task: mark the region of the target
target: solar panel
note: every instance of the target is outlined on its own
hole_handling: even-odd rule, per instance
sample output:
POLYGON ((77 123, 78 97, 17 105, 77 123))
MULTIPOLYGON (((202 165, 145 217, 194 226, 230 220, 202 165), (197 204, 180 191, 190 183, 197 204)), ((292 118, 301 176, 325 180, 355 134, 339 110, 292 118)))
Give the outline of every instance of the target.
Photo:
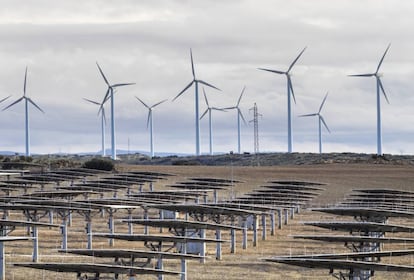
POLYGON ((15 220, 9 220, 1 219, 0 221, 0 225, 3 226, 28 226, 47 227, 59 227, 59 225, 52 224, 48 223, 36 222, 27 221, 15 220))
POLYGON ((241 227, 229 225, 220 224, 204 222, 200 222, 184 220, 180 220, 174 219, 175 220, 165 219, 124 219, 123 222, 138 224, 146 226, 159 227, 173 228, 180 229, 208 229, 212 230, 221 229, 229 229, 243 230, 243 228, 241 227))
POLYGON ((211 205, 197 204, 162 204, 160 205, 148 205, 149 208, 154 208, 172 211, 177 211, 191 213, 211 215, 222 215, 235 216, 233 215, 242 216, 255 214, 257 215, 262 214, 262 212, 250 210, 230 208, 223 207, 211 205))
POLYGON ((414 212, 390 210, 370 208, 358 207, 331 207, 329 208, 313 208, 310 210, 321 212, 338 215, 357 217, 380 217, 384 218, 393 217, 399 217, 414 218, 414 212))
POLYGON ((277 206, 281 208, 290 208, 295 207, 299 205, 304 205, 307 203, 303 201, 291 200, 290 201, 281 199, 269 198, 259 197, 261 198, 249 197, 240 197, 242 198, 237 198, 227 202, 233 203, 252 204, 260 204, 277 206))
POLYGON ((247 204, 239 203, 223 202, 219 202, 217 203, 205 204, 207 205, 218 206, 228 208, 243 209, 247 210, 260 211, 265 211, 280 210, 280 207, 276 207, 264 205, 247 204))
POLYGON ((229 184, 238 183, 242 183, 242 181, 231 179, 214 178, 208 177, 191 177, 193 178, 189 178, 189 180, 198 181, 208 182, 215 183, 225 183, 229 184))
POLYGON ((318 192, 305 190, 285 189, 281 189, 269 188, 271 189, 265 188, 264 187, 261 189, 257 189, 253 192, 271 194, 286 193, 294 195, 303 195, 316 196, 321 194, 318 192))
POLYGON ((224 187, 218 186, 214 186, 208 185, 208 186, 197 184, 190 184, 179 183, 175 184, 171 184, 166 186, 172 188, 188 189, 207 190, 222 190, 226 188, 224 187))
POLYGON ((307 239, 320 241, 327 242, 332 242, 355 243, 366 242, 379 243, 414 243, 414 238, 408 238, 386 237, 377 237, 367 236, 347 235, 293 235, 292 237, 296 239, 307 239))
POLYGON ((303 186, 319 186, 326 185, 323 183, 314 182, 304 181, 299 181, 291 180, 293 181, 281 180, 272 180, 268 182, 270 183, 282 185, 286 185, 303 186))
POLYGON ((352 271, 357 269, 361 270, 374 271, 384 271, 407 272, 414 272, 414 266, 397 265, 376 263, 372 262, 357 261, 347 260, 323 259, 301 258, 279 257, 272 258, 265 259, 263 260, 270 262, 275 262, 298 266, 312 268, 327 269, 332 270, 336 269, 343 270, 352 270, 352 271))
POLYGON ((27 236, 0 236, 0 242, 13 242, 15 241, 30 240, 34 238, 27 236))
POLYGON ((119 234, 97 233, 93 233, 93 237, 97 237, 115 239, 130 241, 154 242, 164 242, 185 243, 189 242, 200 243, 207 243, 228 242, 225 240, 220 240, 207 238, 203 238, 188 236, 180 236, 160 235, 156 235, 150 234, 152 235, 142 234, 119 234))
POLYGON ((414 192, 400 190, 394 189, 355 189, 352 191, 356 192, 369 193, 376 194, 380 193, 381 194, 400 194, 413 195, 414 197, 414 192))
POLYGON ((279 256, 282 258, 289 258, 312 259, 355 259, 370 258, 393 257, 405 256, 414 254, 414 249, 409 250, 400 250, 384 251, 362 252, 343 253, 333 254, 321 254, 301 255, 279 256))
POLYGON ((61 190, 59 191, 36 191, 29 194, 24 194, 23 197, 36 197, 57 198, 72 198, 81 195, 88 195, 95 194, 97 193, 90 190, 82 190, 84 191, 78 190, 61 190))
POLYGON ((144 274, 157 275, 161 274, 166 275, 179 275, 180 273, 178 272, 148 268, 146 268, 131 266, 111 265, 107 264, 85 263, 34 263, 13 263, 13 265, 19 267, 23 267, 60 272, 87 273, 105 273, 126 274, 130 275, 131 273, 143 275, 144 274))
POLYGON ((264 185, 263 188, 275 189, 282 190, 282 189, 289 190, 296 190, 301 191, 299 190, 310 191, 324 191, 324 189, 319 187, 311 186, 303 185, 305 186, 295 185, 264 185))
POLYGON ((110 258, 152 258, 175 259, 202 259, 203 257, 198 255, 167 252, 157 251, 136 250, 120 249, 73 249, 69 250, 59 250, 60 253, 67 253, 81 255, 97 257, 110 258))
POLYGON ((304 222, 305 225, 310 225, 328 229, 333 230, 339 230, 351 232, 357 231, 370 232, 414 232, 414 227, 403 226, 399 225, 386 224, 382 223, 368 222, 351 222, 343 221, 345 222, 336 221, 334 222, 304 222))

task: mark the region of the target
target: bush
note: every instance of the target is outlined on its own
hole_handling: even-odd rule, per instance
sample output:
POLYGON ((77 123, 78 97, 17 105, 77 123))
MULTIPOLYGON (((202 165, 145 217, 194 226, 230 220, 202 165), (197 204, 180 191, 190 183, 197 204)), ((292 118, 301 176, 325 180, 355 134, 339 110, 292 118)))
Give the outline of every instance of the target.
POLYGON ((172 165, 179 166, 192 166, 201 165, 200 162, 193 160, 188 160, 182 159, 184 160, 178 160, 172 161, 172 165))
POLYGON ((85 162, 82 166, 83 168, 101 170, 108 171, 112 171, 114 168, 114 163, 111 161, 106 159, 94 158, 90 160, 85 162))

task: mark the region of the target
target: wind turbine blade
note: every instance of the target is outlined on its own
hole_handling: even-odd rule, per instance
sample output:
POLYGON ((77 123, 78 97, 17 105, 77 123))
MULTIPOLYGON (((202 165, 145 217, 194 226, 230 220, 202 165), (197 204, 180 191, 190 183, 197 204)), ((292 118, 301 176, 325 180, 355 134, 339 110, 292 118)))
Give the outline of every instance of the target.
POLYGON ((163 100, 157 103, 150 107, 153 108, 167 101, 169 99, 164 99, 166 100, 163 100))
POLYGON ((293 87, 289 73, 288 75, 287 73, 288 85, 290 89, 290 91, 292 95, 294 102, 296 105, 296 100, 294 92, 293 87))
POLYGON ((389 44, 384 53, 379 63, 377 68, 376 72, 377 74, 379 70, 386 55, 391 45, 392 44, 389 44))
POLYGON ((193 59, 192 50, 190 47, 190 53, 191 63, 192 71, 193 79, 195 79, 195 73, 193 59))
POLYGON ((327 92, 319 108, 318 114, 319 113, 320 113, 322 109, 327 98, 329 92, 327 92))
POLYGON ((98 113, 98 117, 101 113, 102 111, 103 113, 104 109, 104 108, 102 104, 101 105, 99 108, 98 113))
POLYGON ((321 115, 319 116, 323 124, 329 133, 331 133, 331 132, 326 123, 323 117, 321 115))
POLYGON ((45 112, 34 102, 29 98, 27 98, 28 101, 40 111, 43 113, 45 112))
POLYGON ((174 101, 181 95, 190 87, 191 87, 195 80, 191 81, 178 95, 172 100, 174 101))
POLYGON ((247 125, 247 123, 240 109, 238 107, 237 110, 238 108, 238 113, 241 117, 245 125, 247 125))
POLYGON ((136 96, 134 97, 143 104, 146 108, 150 109, 150 107, 139 98, 136 96))
POLYGON ((3 111, 9 108, 18 103, 25 98, 23 97, 20 98, 6 107, 1 111, 3 111))
POLYGON ((228 110, 237 109, 237 107, 235 106, 231 106, 233 107, 226 107, 222 109, 224 110, 228 110))
POLYGON ((205 100, 207 107, 210 107, 208 101, 205 91, 204 87, 202 88, 205 100))
POLYGON ((209 109, 220 111, 226 112, 227 111, 223 108, 212 107, 209 109))
POLYGON ((347 75, 350 77, 371 77, 375 75, 375 73, 371 73, 373 74, 359 74, 347 75))
POLYGON ((105 127, 107 123, 105 111, 103 107, 100 108, 100 109, 102 113, 102 117, 104 121, 104 122, 105 127))
POLYGON ((207 108, 202 115, 201 114, 200 120, 206 115, 210 108, 207 108))
POLYGON ((115 84, 111 86, 113 88, 118 87, 131 85, 135 85, 137 83, 118 83, 120 84, 115 84))
POLYGON ((6 97, 1 100, 0 101, 1 104, 3 102, 12 96, 10 95, 6 97))
POLYGON ((102 70, 97 61, 96 63, 98 68, 105 82, 108 86, 110 86, 109 83, 102 70))
POLYGON ((299 115, 299 117, 307 117, 314 116, 318 116, 318 113, 311 113, 313 114, 309 114, 299 115))
POLYGON ((388 104, 389 104, 389 101, 384 89, 384 87, 383 87, 381 79, 378 77, 377 78, 378 82, 382 92, 388 104))
POLYGON ((27 67, 28 69, 27 65, 25 71, 24 85, 24 89, 23 93, 24 91, 24 96, 26 96, 26 88, 27 74, 27 67))
POLYGON ((86 101, 92 103, 96 105, 102 105, 100 103, 86 98, 82 98, 86 101))
POLYGON ((238 107, 241 101, 243 95, 246 87, 244 86, 239 97, 236 107, 238 107))
POLYGON ((296 58, 291 64, 286 72, 289 73, 292 68, 301 56, 306 49, 308 47, 305 47, 299 54, 296 58))
POLYGON ((205 85, 213 88, 217 90, 222 91, 220 89, 204 81, 200 80, 198 80, 198 82, 205 85))
POLYGON ((285 74, 287 73, 282 71, 269 69, 262 68, 258 68, 258 70, 261 70, 270 72, 278 74, 285 74))
POLYGON ((108 87, 107 91, 101 104, 102 107, 104 103, 106 103, 107 100, 109 100, 109 95, 111 91, 111 87, 108 87))

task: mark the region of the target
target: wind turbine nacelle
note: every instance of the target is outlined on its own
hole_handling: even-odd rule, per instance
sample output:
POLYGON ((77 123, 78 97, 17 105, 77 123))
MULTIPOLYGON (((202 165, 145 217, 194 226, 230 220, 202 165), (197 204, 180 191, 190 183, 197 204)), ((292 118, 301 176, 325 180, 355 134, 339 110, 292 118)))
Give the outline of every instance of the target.
POLYGON ((383 77, 383 73, 379 72, 375 75, 378 77, 383 77))

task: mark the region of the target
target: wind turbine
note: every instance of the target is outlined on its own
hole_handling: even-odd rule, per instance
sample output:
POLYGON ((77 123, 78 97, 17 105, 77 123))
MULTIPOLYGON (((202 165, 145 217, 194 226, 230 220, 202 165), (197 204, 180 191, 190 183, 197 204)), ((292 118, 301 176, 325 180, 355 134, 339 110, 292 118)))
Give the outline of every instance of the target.
POLYGON ((102 156, 104 157, 106 156, 105 143, 105 133, 106 119, 105 110, 101 103, 85 98, 82 98, 86 101, 96 105, 100 106, 100 108, 98 112, 98 115, 101 114, 101 125, 102 151, 102 156))
POLYGON ((259 68, 257 69, 262 70, 278 74, 285 75, 286 75, 287 81, 287 94, 288 116, 288 152, 291 153, 292 151, 292 123, 291 102, 291 95, 296 105, 296 101, 292 84, 290 72, 295 64, 306 49, 306 46, 293 61, 290 65, 287 71, 272 70, 272 69, 259 68))
POLYGON ((242 90, 238 100, 235 106, 224 108, 224 110, 229 110, 233 109, 237 110, 237 117, 238 135, 238 152, 240 155, 241 151, 241 124, 240 119, 242 119, 245 125, 246 123, 245 119, 239 107, 240 103, 241 100, 245 90, 245 85, 242 90))
POLYGON ((168 100, 166 99, 161 101, 151 106, 149 106, 140 99, 141 98, 136 97, 136 99, 142 103, 148 110, 147 125, 147 129, 149 126, 150 132, 150 150, 151 158, 155 157, 154 156, 154 152, 153 135, 153 108, 154 108, 168 100))
POLYGON ((380 91, 382 92, 388 104, 390 102, 389 101, 380 78, 382 74, 378 72, 388 51, 391 45, 392 44, 389 44, 384 53, 379 63, 375 72, 374 73, 362 74, 349 75, 349 76, 354 77, 375 77, 376 79, 376 86, 377 90, 376 94, 377 102, 377 155, 382 155, 382 137, 381 120, 380 91))
POLYGON ((210 107, 206 94, 204 89, 203 87, 203 92, 207 108, 202 115, 201 114, 200 121, 208 112, 209 116, 209 149, 210 155, 213 155, 212 140, 212 110, 222 111, 226 111, 225 110, 220 108, 214 107, 210 107))
POLYGON ((318 116, 319 130, 319 153, 322 154, 322 132, 321 134, 322 128, 322 123, 327 130, 330 134, 330 130, 327 125, 322 115, 321 116, 321 111, 324 105, 328 95, 328 93, 327 92, 321 104, 317 113, 307 114, 299 116, 302 117, 318 116))
POLYGON ((193 79, 173 100, 173 101, 177 99, 180 96, 189 88, 194 84, 195 84, 195 130, 196 130, 195 134, 196 140, 196 155, 199 156, 200 154, 200 140, 199 109, 198 87, 199 83, 215 89, 218 90, 221 90, 216 87, 202 80, 197 79, 195 73, 193 60, 192 51, 190 48, 190 54, 192 71, 193 79))
POLYGON ((3 111, 6 110, 16 104, 23 100, 25 101, 25 141, 26 149, 25 154, 27 157, 30 156, 30 144, 29 123, 29 107, 28 109, 29 103, 30 103, 40 111, 43 113, 45 112, 30 98, 26 96, 26 92, 27 74, 27 65, 25 71, 24 85, 23 92, 23 96, 3 109, 3 111))
POLYGON ((98 63, 96 62, 98 68, 104 80, 108 87, 108 88, 102 103, 101 104, 101 108, 103 108, 103 105, 110 97, 111 101, 111 152, 112 156, 111 156, 113 160, 116 160, 116 147, 115 130, 114 109, 114 89, 118 87, 132 85, 136 84, 134 83, 126 83, 110 84, 104 74, 98 63))

